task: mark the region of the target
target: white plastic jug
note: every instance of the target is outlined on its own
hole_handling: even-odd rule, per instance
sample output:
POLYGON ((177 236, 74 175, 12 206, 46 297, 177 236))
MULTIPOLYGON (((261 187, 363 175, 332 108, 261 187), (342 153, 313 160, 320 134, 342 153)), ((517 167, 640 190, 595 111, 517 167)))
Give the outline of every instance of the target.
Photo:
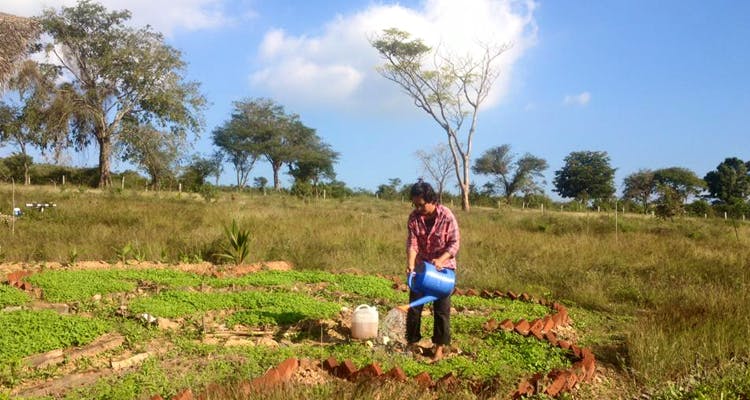
POLYGON ((352 319, 351 332, 353 338, 358 339, 368 339, 377 337, 379 317, 376 307, 363 304, 355 308, 352 319))

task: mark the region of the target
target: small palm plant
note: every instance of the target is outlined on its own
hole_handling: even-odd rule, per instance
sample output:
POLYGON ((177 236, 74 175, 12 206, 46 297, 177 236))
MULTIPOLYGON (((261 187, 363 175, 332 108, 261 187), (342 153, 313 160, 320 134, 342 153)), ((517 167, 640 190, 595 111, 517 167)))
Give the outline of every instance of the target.
POLYGON ((250 234, 248 230, 242 229, 241 230, 236 220, 233 220, 231 227, 224 227, 225 235, 228 240, 228 245, 222 246, 222 252, 214 255, 220 258, 229 260, 236 265, 242 264, 249 255, 250 249, 250 234))

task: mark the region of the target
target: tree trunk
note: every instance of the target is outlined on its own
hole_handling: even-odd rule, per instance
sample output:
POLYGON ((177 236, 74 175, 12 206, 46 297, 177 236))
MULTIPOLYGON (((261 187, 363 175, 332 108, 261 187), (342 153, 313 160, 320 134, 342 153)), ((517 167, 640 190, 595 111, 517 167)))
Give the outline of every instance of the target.
POLYGON ((462 158, 463 174, 463 178, 461 182, 462 194, 462 211, 470 211, 470 206, 469 197, 470 191, 469 158, 468 153, 462 158))
POLYGON ((280 191, 279 171, 282 165, 282 163, 272 162, 273 177, 274 185, 274 190, 278 191, 279 189, 280 191))
POLYGON ((97 132, 96 136, 100 147, 99 158, 99 167, 100 175, 99 188, 108 188, 112 186, 110 170, 110 158, 112 146, 111 140, 108 135, 104 136, 101 132, 97 132))
POLYGON ((30 181, 29 164, 24 156, 24 185, 30 185, 30 181))

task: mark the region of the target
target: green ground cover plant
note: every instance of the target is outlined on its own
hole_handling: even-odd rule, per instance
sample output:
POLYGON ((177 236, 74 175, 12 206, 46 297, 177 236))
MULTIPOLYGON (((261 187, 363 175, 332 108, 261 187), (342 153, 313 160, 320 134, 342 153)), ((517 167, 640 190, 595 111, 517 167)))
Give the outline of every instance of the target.
POLYGON ((0 324, 3 328, 0 332, 0 364, 7 363, 31 355, 52 350, 87 344, 106 332, 111 328, 109 324, 101 320, 75 316, 62 316, 52 311, 44 310, 40 311, 19 311, 0 313, 0 324))
POLYGON ((206 293, 177 291, 167 291, 154 296, 135 299, 129 306, 130 310, 135 313, 148 313, 155 316, 170 318, 181 317, 212 310, 235 309, 240 310, 229 318, 228 324, 242 323, 247 325, 288 324, 307 319, 330 318, 336 315, 340 310, 340 306, 335 304, 300 293, 261 291, 221 292, 206 293))
POLYGON ((30 296, 25 292, 15 287, 4 285, 0 285, 0 308, 11 306, 18 306, 26 304, 30 301, 30 296))
POLYGON ((106 295, 111 293, 128 292, 134 290, 139 283, 150 283, 171 288, 198 286, 205 278, 196 274, 167 269, 101 269, 97 270, 48 270, 26 278, 31 284, 42 289, 45 300, 56 302, 86 301, 96 294, 106 295))

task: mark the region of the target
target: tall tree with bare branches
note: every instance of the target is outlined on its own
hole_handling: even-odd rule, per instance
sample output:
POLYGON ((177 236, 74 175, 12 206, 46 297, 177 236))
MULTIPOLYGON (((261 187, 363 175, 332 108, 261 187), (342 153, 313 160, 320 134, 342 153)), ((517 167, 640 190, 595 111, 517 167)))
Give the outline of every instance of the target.
POLYGON ((414 102, 415 106, 424 111, 440 126, 447 136, 462 197, 462 209, 469 211, 470 174, 472 142, 476 129, 480 107, 487 97, 499 73, 497 62, 499 57, 511 47, 507 45, 482 45, 482 53, 480 57, 451 55, 443 55, 429 47, 420 39, 411 39, 409 33, 391 27, 371 41, 371 45, 378 51, 386 63, 377 69, 381 75, 397 84, 414 102), (432 62, 427 60, 432 55, 432 62))
POLYGON ((447 179, 450 174, 454 172, 455 168, 452 155, 449 148, 446 144, 441 143, 429 150, 418 150, 415 154, 417 158, 421 161, 423 169, 433 180, 437 186, 438 198, 442 203, 442 197, 447 179))

